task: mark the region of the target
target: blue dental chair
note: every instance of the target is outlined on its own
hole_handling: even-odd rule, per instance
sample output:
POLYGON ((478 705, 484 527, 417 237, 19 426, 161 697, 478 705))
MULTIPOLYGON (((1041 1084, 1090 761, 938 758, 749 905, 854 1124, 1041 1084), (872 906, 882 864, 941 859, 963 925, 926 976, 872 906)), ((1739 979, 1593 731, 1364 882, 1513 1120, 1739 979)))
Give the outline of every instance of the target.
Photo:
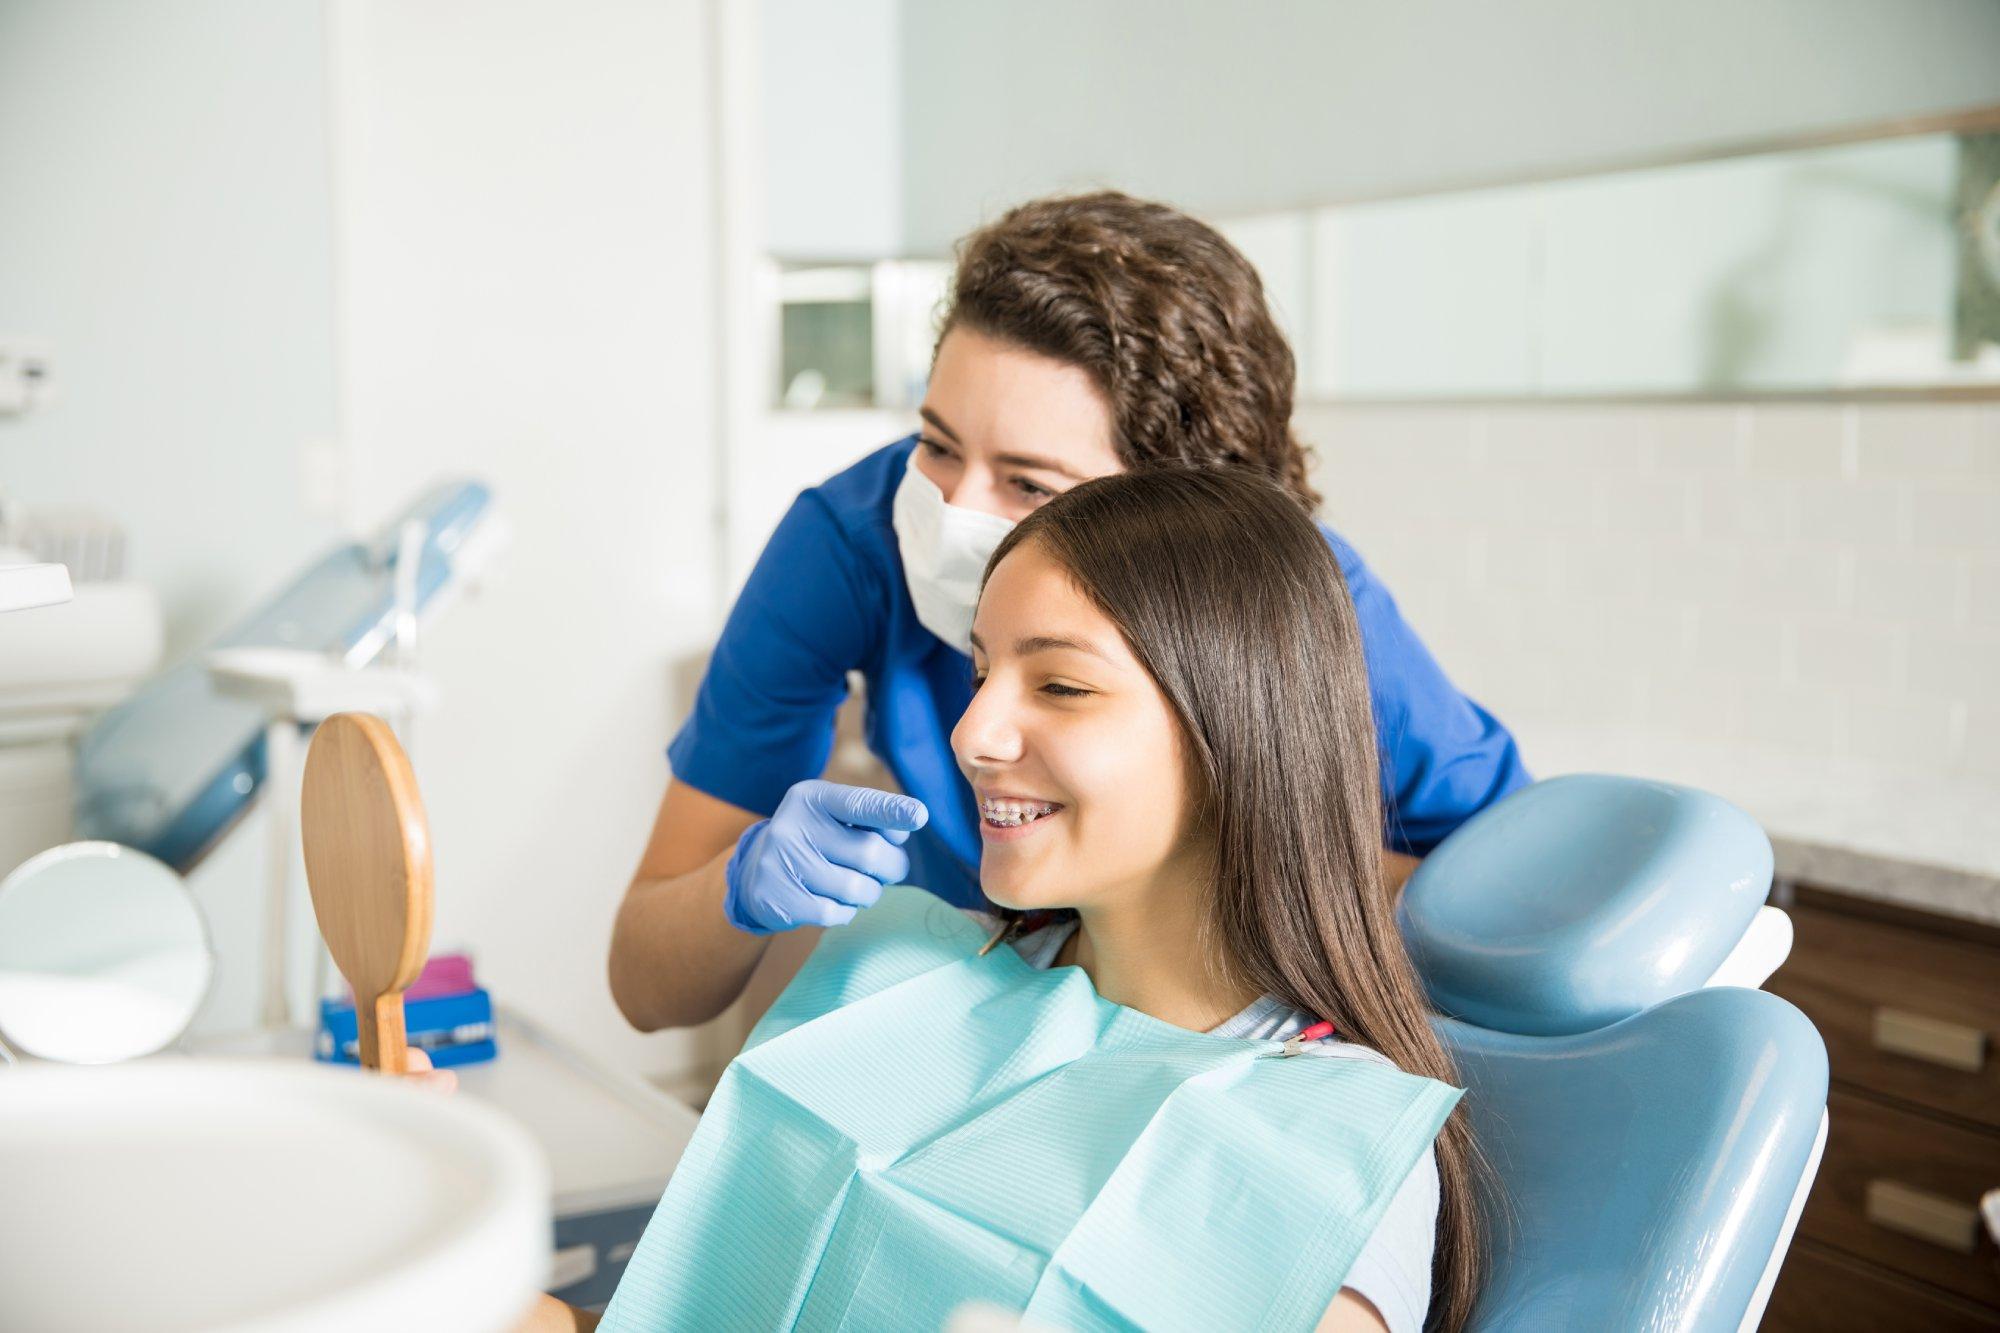
POLYGON ((1700 791, 1631 778, 1576 774, 1522 789, 1466 824, 1424 861, 1398 905, 1404 935, 1438 1012, 1438 1031, 1459 1062, 1471 1124, 1497 1181, 1485 1208, 1490 1266, 1470 1327, 1482 1330, 1754 1330, 1760 1319, 1824 1148, 1828 1061, 1819 1033, 1790 1003, 1756 989, 1789 950, 1789 921, 1764 903, 1774 866, 1768 838, 1744 812, 1700 791))
MULTIPOLYGON (((266 778, 265 714, 255 705, 220 694, 198 656, 167 669, 97 721, 80 739, 77 758, 77 837, 118 842, 146 852, 183 874, 190 872, 250 808, 266 778)), ((396 584, 405 553, 401 539, 409 524, 420 532, 410 589, 416 615, 427 617, 441 608, 505 537, 487 486, 467 479, 436 485, 387 523, 372 541, 343 544, 329 551, 284 589, 206 647, 278 647, 316 650, 357 668, 375 659, 396 637, 396 584)))

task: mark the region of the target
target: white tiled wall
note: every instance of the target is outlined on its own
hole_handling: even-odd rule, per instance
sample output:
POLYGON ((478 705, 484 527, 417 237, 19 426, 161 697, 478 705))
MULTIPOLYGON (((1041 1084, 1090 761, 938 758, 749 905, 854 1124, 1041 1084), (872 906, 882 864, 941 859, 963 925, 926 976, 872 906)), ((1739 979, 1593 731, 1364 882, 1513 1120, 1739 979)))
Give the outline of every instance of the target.
POLYGON ((1517 726, 1643 728, 1682 739, 1938 772, 2000 776, 2000 404, 1921 403, 1905 405, 1302 407, 1297 429, 1317 450, 1327 516, 1382 574, 1412 622, 1459 684, 1517 726))

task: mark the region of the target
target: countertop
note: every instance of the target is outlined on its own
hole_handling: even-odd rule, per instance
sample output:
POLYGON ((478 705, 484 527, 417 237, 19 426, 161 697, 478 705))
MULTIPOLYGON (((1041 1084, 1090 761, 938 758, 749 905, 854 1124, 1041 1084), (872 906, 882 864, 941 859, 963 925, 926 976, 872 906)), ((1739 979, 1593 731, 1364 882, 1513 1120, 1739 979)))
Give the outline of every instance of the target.
MULTIPOLYGON (((496 1005, 495 1026, 500 1055, 493 1061, 457 1067, 461 1094, 491 1102, 523 1124, 547 1154, 551 1173, 554 1212, 557 1217, 654 1204, 699 1122, 695 1111, 632 1076, 597 1064, 519 1014, 496 1005)), ((203 1056, 309 1059, 314 1031, 301 1028, 191 1037, 179 1045, 179 1053, 203 1056)))
POLYGON ((1740 806, 1762 824, 1774 845, 1777 877, 1953 917, 2000 925, 2000 781, 1845 760, 1805 757, 1751 748, 1736 748, 1635 729, 1513 725, 1524 754, 1538 778, 1571 772, 1615 772, 1655 778, 1705 789, 1740 806))

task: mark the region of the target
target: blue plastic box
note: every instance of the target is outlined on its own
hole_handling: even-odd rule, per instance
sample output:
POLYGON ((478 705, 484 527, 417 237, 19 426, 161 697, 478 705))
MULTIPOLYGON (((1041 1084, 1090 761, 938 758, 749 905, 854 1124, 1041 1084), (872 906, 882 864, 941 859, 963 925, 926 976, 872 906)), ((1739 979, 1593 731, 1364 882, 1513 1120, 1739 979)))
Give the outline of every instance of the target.
MULTIPOLYGON (((459 993, 404 1001, 407 1045, 425 1050, 437 1069, 490 1061, 496 1056, 491 998, 484 988, 459 993)), ((359 1064, 357 1016, 352 1002, 328 999, 321 1001, 319 1029, 314 1046, 315 1060, 353 1065, 359 1064)))

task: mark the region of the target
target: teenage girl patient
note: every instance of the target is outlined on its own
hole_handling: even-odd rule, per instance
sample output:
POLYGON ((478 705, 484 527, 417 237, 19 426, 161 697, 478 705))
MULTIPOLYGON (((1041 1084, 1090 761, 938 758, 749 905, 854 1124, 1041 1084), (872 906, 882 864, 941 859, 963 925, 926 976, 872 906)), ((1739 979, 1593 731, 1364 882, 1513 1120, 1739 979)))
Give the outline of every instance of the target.
MULTIPOLYGON (((1380 1062, 1441 1083, 1456 1083, 1395 924, 1380 855, 1384 825, 1375 735, 1356 619, 1334 556, 1297 497, 1247 471, 1174 469, 1119 474, 1080 485, 1038 508, 1009 534, 990 563, 974 626, 975 693, 951 743, 982 807, 981 889, 1003 914, 993 925, 1032 968, 1080 967, 1100 997, 1180 1028, 1245 1039, 1288 1039, 1324 1019, 1337 1035, 1302 1047, 1313 1058, 1380 1062)), ((1319 1321, 1322 1330, 1459 1328, 1475 1295, 1480 1247, 1472 1192, 1476 1156, 1461 1104, 1400 1186, 1319 1321)), ((671 1189, 651 1228, 673 1226, 671 1189)), ((1342 1105, 1327 1104, 1320 1134, 1343 1117, 1342 1105)), ((1018 1184, 1036 1190, 1037 1168, 1023 1162, 1018 1184)), ((1310 1119, 1290 1128, 1297 1140, 1316 1134, 1310 1119)))
MULTIPOLYGON (((1028 517, 995 553, 974 624, 976 695, 952 738, 958 761, 983 803, 982 890, 1013 912, 1073 908, 1075 921, 1044 927, 1013 942, 1031 964, 1083 967, 1102 997, 1187 1028, 1249 1038, 1286 1038, 1325 1018, 1340 1038, 1305 1048, 1324 1057, 1387 1060, 1407 1072, 1455 1082, 1396 927, 1379 857, 1383 826, 1374 731, 1357 623, 1335 560, 1297 498, 1273 483, 1220 471, 1132 473, 1079 486, 1028 517), (1012 820, 1054 806, 1025 827, 1012 820)), ((1460 1109, 1397 1195, 1321 1327, 1419 1329, 1429 1308, 1445 1328, 1461 1324, 1472 1300, 1477 1242, 1471 1198, 1472 1145, 1460 1109)))

